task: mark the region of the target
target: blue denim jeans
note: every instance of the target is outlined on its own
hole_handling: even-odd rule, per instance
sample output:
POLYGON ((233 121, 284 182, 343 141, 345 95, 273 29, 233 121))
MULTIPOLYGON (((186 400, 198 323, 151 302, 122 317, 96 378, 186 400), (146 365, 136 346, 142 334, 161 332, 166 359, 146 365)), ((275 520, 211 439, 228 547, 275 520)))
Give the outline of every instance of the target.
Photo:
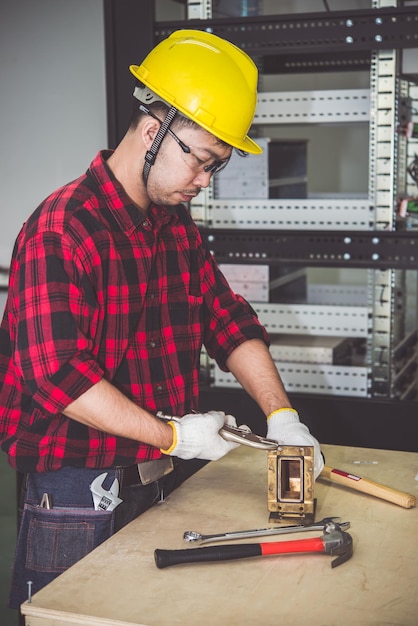
POLYGON ((116 469, 85 469, 66 467, 54 472, 29 474, 25 477, 21 500, 19 529, 9 603, 10 608, 17 609, 28 597, 28 581, 32 581, 31 592, 35 593, 107 539, 118 530, 159 501, 162 492, 166 495, 172 491, 197 469, 189 470, 187 462, 177 463, 173 472, 163 478, 148 485, 135 485, 122 488, 119 495, 124 501, 113 511, 94 510, 90 485, 94 479, 102 473, 108 472, 102 487, 108 490, 116 476, 116 469), (50 496, 51 509, 40 507, 44 492, 50 496), (185 469, 181 463, 186 463, 185 469))

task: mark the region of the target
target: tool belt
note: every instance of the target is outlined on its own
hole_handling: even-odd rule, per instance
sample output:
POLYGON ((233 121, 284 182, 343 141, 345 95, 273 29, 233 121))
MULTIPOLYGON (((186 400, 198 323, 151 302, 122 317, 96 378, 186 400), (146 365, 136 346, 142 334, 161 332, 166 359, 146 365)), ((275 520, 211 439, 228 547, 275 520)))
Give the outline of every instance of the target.
POLYGON ((170 457, 161 457, 163 458, 151 460, 125 467, 121 466, 116 466, 116 477, 118 477, 120 489, 131 486, 140 485, 147 485, 160 479, 172 472, 174 468, 173 459, 170 457))

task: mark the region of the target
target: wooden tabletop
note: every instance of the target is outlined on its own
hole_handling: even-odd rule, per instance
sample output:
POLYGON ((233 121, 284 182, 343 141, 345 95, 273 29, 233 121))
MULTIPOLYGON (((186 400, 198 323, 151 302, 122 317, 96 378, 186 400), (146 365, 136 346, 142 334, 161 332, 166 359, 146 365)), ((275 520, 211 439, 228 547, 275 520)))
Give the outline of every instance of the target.
MULTIPOLYGON (((187 529, 206 534, 269 527, 269 515, 267 505, 267 452, 242 446, 220 461, 211 463, 187 481, 163 503, 146 512, 34 596, 21 607, 27 626, 110 625, 163 626, 185 625, 294 626, 416 626, 418 622, 418 508, 407 509, 319 478, 315 485, 316 520, 330 515, 352 522, 349 532, 353 539, 354 552, 350 561, 331 569, 332 557, 325 554, 295 554, 251 558, 213 563, 182 564, 159 570, 155 565, 154 552, 156 548, 175 549, 197 546, 184 543, 183 534, 187 529)), ((327 464, 414 495, 418 495, 418 454, 414 453, 323 445, 327 464)), ((246 539, 246 543, 297 539, 319 536, 319 532, 246 539)))

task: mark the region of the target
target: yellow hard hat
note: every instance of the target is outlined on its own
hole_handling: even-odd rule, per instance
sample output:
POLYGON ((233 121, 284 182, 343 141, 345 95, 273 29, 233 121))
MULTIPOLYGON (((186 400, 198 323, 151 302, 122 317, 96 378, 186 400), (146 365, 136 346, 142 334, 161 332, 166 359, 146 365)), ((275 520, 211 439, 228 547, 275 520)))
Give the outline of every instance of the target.
POLYGON ((153 91, 165 101, 219 139, 236 148, 252 154, 260 154, 263 150, 247 134, 252 123, 257 102, 257 83, 258 71, 256 65, 246 53, 231 43, 213 34, 197 30, 178 30, 161 42, 150 52, 141 65, 131 65, 130 70, 135 77, 153 91))

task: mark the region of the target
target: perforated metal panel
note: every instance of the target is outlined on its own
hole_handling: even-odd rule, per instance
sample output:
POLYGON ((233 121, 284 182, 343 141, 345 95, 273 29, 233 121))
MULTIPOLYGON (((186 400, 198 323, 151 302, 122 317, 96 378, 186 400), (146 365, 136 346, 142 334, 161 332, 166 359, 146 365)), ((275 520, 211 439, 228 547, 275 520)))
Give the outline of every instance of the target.
POLYGON ((259 262, 272 264, 289 263, 293 265, 342 267, 353 268, 388 268, 416 269, 418 265, 418 241, 415 233, 408 231, 400 231, 395 233, 388 231, 363 231, 359 232, 353 231, 310 232, 303 229, 286 231, 264 230, 250 232, 242 230, 205 229, 201 228, 202 237, 208 244, 218 261, 227 263, 236 262, 259 262))
POLYGON ((346 284, 342 285, 336 284, 321 284, 315 283, 311 284, 307 283, 307 300, 310 304, 333 305, 348 306, 352 307, 357 306, 366 306, 368 301, 367 296, 367 285, 352 285, 346 284))
MULTIPOLYGON (((291 363, 279 362, 277 367, 285 387, 289 392, 364 397, 368 396, 368 385, 369 369, 360 367, 327 365, 291 363)), ((215 365, 213 371, 213 386, 223 388, 239 388, 240 386, 232 374, 223 372, 215 365)))
POLYGON ((370 97, 368 89, 330 90, 287 92, 259 92, 258 103, 254 120, 254 124, 289 124, 294 123, 303 124, 363 122, 368 122, 370 115, 370 97))
MULTIPOLYGON (((411 122, 418 127, 418 85, 412 84, 409 87, 409 95, 411 103, 411 122)), ((407 151, 407 165, 411 165, 418 153, 418 136, 408 138, 407 151)), ((406 188, 407 196, 412 197, 418 197, 418 185, 409 174, 406 179, 406 188)), ((410 220, 410 226, 418 229, 418 215, 416 219, 410 220)))
POLYGON ((199 222, 214 229, 231 228, 242 230, 264 230, 268 228, 284 230, 292 230, 297 229, 322 231, 327 230, 341 230, 345 231, 364 230, 373 230, 375 216, 373 207, 368 200, 337 199, 329 200, 288 199, 284 200, 211 200, 204 204, 196 198, 191 205, 191 212, 194 219, 199 222))
POLYGON ((187 15, 188 19, 210 19, 212 16, 212 0, 187 0, 187 15))
MULTIPOLYGON (((397 78, 397 68, 399 61, 399 51, 395 50, 376 51, 372 56, 371 71, 371 102, 373 113, 370 124, 370 143, 369 194, 376 207, 376 230, 396 230, 396 221, 398 200, 401 190, 405 191, 405 177, 406 157, 406 140, 399 133, 398 123, 400 99, 406 96, 404 83, 397 78)), ((403 333, 402 328, 404 316, 403 293, 396 285, 403 285, 405 273, 394 269, 369 271, 369 302, 373 325, 373 331, 370 335, 369 346, 369 362, 371 363, 372 381, 371 391, 373 395, 395 395, 393 352, 403 333)))
POLYGON ((304 334, 311 335, 349 337, 367 337, 370 330, 370 323, 367 306, 358 307, 292 304, 276 304, 268 303, 253 305, 262 323, 270 333, 304 334))
MULTIPOLYGON (((360 52, 378 49, 417 47, 418 37, 418 16, 415 6, 393 7, 392 1, 381 10, 377 11, 375 7, 364 10, 346 8, 342 11, 332 10, 328 12, 322 11, 303 15, 299 13, 235 18, 206 20, 203 27, 228 40, 247 51, 252 56, 262 55, 279 57, 276 61, 283 71, 304 71, 314 68, 320 71, 341 67, 345 69, 367 67, 367 55, 360 52)), ((176 28, 178 24, 160 22, 156 27, 155 34, 156 41, 160 41, 176 28)), ((191 20, 190 28, 203 28, 199 18, 191 20)), ((198 4, 206 5, 207 0, 200 0, 200 2, 189 2, 197 8, 194 15, 198 15, 198 4)))
POLYGON ((398 84, 396 76, 397 51, 395 50, 377 52, 372 55, 371 74, 371 91, 370 95, 373 114, 370 121, 369 162, 369 195, 376 208, 376 229, 393 230, 395 225, 394 197, 395 191, 395 182, 397 170, 398 144, 397 120, 398 84))

